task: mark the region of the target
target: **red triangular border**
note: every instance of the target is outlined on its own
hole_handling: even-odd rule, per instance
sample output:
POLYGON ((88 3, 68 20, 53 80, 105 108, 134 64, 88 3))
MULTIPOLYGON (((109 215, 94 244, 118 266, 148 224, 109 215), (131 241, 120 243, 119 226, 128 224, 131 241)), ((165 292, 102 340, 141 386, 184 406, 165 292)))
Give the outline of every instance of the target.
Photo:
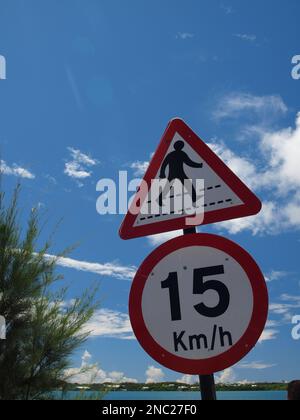
MULTIPOLYGON (((231 170, 186 124, 183 120, 176 118, 170 122, 154 155, 147 171, 144 177, 144 180, 150 189, 151 182, 157 175, 163 160, 167 153, 175 134, 178 133, 199 155, 216 173, 241 200, 245 204, 231 208, 212 211, 205 214, 202 225, 212 224, 223 221, 245 217, 258 214, 262 207, 262 203, 258 198, 231 170)), ((135 220, 138 216, 133 214, 129 210, 123 221, 119 231, 120 237, 124 240, 153 235, 170 231, 185 229, 189 227, 186 223, 186 218, 191 216, 186 216, 169 221, 163 221, 143 226, 134 227, 135 220)), ((134 199, 132 204, 136 203, 136 199, 134 199)))

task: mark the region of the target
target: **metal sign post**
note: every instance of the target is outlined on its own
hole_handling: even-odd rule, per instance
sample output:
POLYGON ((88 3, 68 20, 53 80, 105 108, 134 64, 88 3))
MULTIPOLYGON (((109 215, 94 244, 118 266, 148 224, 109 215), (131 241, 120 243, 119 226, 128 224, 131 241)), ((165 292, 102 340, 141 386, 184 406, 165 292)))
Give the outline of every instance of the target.
MULTIPOLYGON (((216 388, 215 385, 214 374, 210 374, 212 375, 199 375, 199 383, 201 395, 201 399, 204 401, 213 401, 217 400, 216 388)), ((194 228, 185 229, 184 231, 184 235, 195 234, 197 233, 196 227, 192 227, 194 228)))
POLYGON ((215 384, 214 375, 212 374, 213 375, 200 376, 199 375, 201 396, 203 401, 216 401, 217 399, 216 389, 215 384))

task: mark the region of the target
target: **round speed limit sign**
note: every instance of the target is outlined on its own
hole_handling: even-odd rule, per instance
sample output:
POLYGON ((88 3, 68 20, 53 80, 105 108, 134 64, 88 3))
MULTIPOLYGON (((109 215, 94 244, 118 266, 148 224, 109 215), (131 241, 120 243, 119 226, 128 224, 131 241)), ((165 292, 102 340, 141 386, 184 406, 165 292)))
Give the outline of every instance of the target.
POLYGON ((182 373, 208 375, 225 369, 235 364, 248 354, 258 341, 266 324, 268 312, 268 294, 263 274, 251 256, 237 244, 218 236, 206 234, 191 234, 174 239, 157 248, 144 262, 136 274, 131 291, 129 309, 132 326, 138 341, 150 356, 165 367, 182 373))

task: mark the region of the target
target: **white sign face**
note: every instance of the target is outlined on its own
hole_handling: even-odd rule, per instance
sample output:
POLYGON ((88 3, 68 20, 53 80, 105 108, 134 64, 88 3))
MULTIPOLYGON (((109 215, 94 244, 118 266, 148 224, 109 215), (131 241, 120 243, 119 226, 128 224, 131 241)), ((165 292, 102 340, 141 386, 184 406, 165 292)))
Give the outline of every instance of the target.
POLYGON ((174 119, 169 124, 144 176, 140 186, 120 227, 120 235, 123 240, 158 234, 200 225, 205 225, 248 216, 256 214, 261 210, 262 203, 249 189, 209 147, 180 119, 174 119))
POLYGON ((250 323, 253 311, 253 294, 251 284, 247 275, 239 263, 227 254, 214 248, 195 246, 181 249, 169 255, 160 261, 151 274, 145 286, 142 299, 142 313, 147 328, 154 340, 170 353, 184 358, 197 360, 215 357, 225 352, 235 345, 245 333, 250 323))
MULTIPOLYGON (((199 214, 204 213, 231 208, 236 206, 240 206, 244 203, 240 199, 225 182, 207 163, 204 158, 200 157, 198 153, 187 143, 183 137, 176 133, 173 139, 166 155, 166 159, 174 153, 177 142, 182 142, 183 146, 181 153, 183 154, 182 165, 180 169, 180 154, 174 163, 176 170, 185 173, 186 179, 191 180, 195 186, 197 181, 200 186, 197 197, 196 207, 199 214), (192 163, 198 163, 204 165, 200 168, 189 166, 188 163, 184 163, 184 159, 185 153, 192 163), (198 182, 202 180, 202 185, 198 182)), ((183 208, 181 213, 173 214, 168 214, 160 213, 154 215, 151 212, 151 197, 157 195, 150 189, 142 209, 142 213, 137 216, 134 226, 141 226, 154 223, 152 221, 159 222, 182 218, 182 216, 190 216, 191 213, 187 214, 187 209, 183 208), (149 207, 149 214, 147 214, 147 207, 149 207)), ((162 167, 167 160, 163 160, 161 166, 154 179, 160 180, 162 167)), ((168 179, 170 172, 175 170, 169 163, 166 168, 166 175, 168 179)), ((170 198, 167 194, 164 200, 170 198)), ((199 187, 194 189, 198 190, 199 187)))
POLYGON ((251 256, 240 246, 222 237, 206 234, 188 234, 172 240, 162 245, 150 254, 140 267, 134 279, 130 295, 129 310, 131 323, 135 334, 142 347, 158 362, 170 369, 187 374, 206 375, 221 371, 234 365, 247 355, 256 344, 264 329, 268 314, 268 294, 263 274, 251 256))

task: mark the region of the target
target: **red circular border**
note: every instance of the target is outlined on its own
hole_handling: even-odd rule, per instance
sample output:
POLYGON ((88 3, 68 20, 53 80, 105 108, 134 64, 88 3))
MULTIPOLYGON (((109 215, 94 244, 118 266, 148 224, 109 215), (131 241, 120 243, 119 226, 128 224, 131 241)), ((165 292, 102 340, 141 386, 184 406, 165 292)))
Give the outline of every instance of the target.
POLYGON ((264 277, 260 269, 250 254, 238 245, 231 241, 219 236, 208 234, 189 234, 169 241, 158 248, 145 260, 139 269, 134 279, 130 295, 129 308, 130 319, 135 334, 139 342, 146 352, 155 360, 162 365, 172 370, 187 374, 196 375, 207 375, 224 370, 234 365, 246 356, 257 343, 265 327, 268 315, 268 308, 269 304, 268 293, 264 277), (171 354, 160 346, 153 338, 146 327, 142 312, 142 298, 144 289, 149 276, 157 264, 168 255, 180 249, 193 246, 203 246, 215 248, 228 254, 242 266, 248 277, 253 290, 254 301, 252 318, 245 334, 230 350, 218 356, 209 359, 199 360, 193 360, 184 358, 171 354))

